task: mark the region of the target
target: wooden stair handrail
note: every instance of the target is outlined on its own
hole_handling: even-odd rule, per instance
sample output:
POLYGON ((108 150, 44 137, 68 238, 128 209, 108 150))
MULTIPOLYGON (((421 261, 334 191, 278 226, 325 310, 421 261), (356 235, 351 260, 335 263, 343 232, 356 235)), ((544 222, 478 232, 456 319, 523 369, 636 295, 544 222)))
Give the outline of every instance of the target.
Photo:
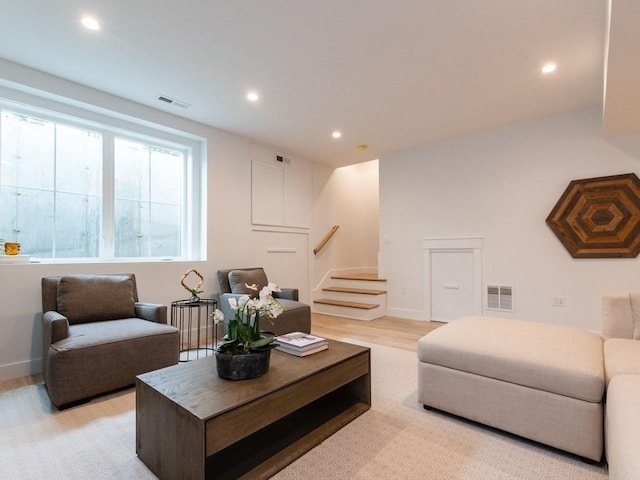
POLYGON ((315 249, 313 249, 314 255, 315 255, 321 251, 321 250, 336 232, 339 228, 339 226, 338 225, 334 225, 331 229, 325 236, 315 249))

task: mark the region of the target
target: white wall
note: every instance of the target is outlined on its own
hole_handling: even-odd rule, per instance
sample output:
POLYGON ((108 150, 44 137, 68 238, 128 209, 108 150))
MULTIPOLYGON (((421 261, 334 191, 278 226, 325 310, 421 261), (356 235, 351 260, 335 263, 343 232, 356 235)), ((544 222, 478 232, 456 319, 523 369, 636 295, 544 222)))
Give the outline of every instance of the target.
MULTIPOLYGON (((207 163, 205 184, 207 209, 206 260, 194 262, 0 265, 0 380, 41 372, 41 278, 45 276, 84 273, 108 273, 131 272, 136 274, 140 299, 146 301, 168 304, 189 294, 179 285, 183 273, 194 267, 205 277, 203 299, 219 291, 216 270, 224 268, 254 266, 254 229, 251 223, 251 161, 249 140, 223 131, 135 103, 0 59, 0 95, 19 101, 29 102, 32 94, 45 95, 50 108, 59 108, 61 102, 70 114, 74 108, 89 108, 100 113, 115 113, 119 118, 141 120, 150 126, 185 132, 205 140, 207 163)), ((320 268, 329 269, 345 259, 369 262, 372 254, 362 255, 356 245, 363 238, 360 231, 363 223, 367 225, 368 235, 377 236, 377 208, 364 208, 364 198, 377 203, 377 169, 366 165, 356 169, 361 175, 350 175, 350 180, 334 181, 345 174, 332 175, 333 169, 314 164, 313 205, 310 238, 322 238, 326 230, 326 222, 343 223, 340 240, 347 252, 317 266, 310 251, 310 276, 320 268), (342 186, 351 193, 374 181, 373 191, 355 198, 354 202, 345 201, 356 194, 340 192, 342 186), (359 252, 355 258, 349 252, 359 252)), ((377 252, 377 243, 371 247, 360 250, 377 252)))
POLYGON ((640 174, 640 162, 601 137, 601 111, 595 108, 491 131, 430 146, 396 153, 380 159, 380 271, 389 278, 388 314, 426 320, 422 238, 479 236, 483 238, 483 294, 487 283, 514 285, 515 292, 515 311, 509 314, 484 309, 484 315, 517 318, 584 328, 599 331, 601 296, 606 293, 636 291, 640 288, 640 259, 573 259, 546 224, 545 219, 571 180, 633 172, 640 174), (566 296, 566 307, 551 307, 553 295, 566 296))
POLYGON ((334 268, 377 268, 378 258, 378 199, 379 195, 378 180, 378 161, 375 160, 333 170, 318 164, 314 165, 313 233, 311 240, 311 249, 315 248, 334 225, 339 225, 340 229, 318 254, 313 259, 312 288, 316 288, 326 273, 334 268))

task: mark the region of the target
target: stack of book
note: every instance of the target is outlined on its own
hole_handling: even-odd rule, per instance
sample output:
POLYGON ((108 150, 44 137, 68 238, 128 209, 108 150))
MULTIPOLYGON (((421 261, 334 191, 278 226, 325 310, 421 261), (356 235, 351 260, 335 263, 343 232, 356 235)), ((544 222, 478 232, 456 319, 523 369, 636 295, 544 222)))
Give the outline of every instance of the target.
POLYGON ((302 357, 328 349, 327 339, 313 335, 300 332, 294 332, 276 337, 277 345, 276 349, 290 354, 302 357))

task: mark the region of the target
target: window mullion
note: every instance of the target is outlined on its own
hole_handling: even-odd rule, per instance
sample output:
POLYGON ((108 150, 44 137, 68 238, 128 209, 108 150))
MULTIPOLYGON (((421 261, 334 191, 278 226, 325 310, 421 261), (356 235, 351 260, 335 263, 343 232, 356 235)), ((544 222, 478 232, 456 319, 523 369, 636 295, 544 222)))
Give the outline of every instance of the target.
POLYGON ((101 223, 102 253, 100 256, 106 259, 113 259, 115 255, 114 239, 115 235, 114 215, 115 191, 115 162, 114 135, 109 132, 103 132, 103 160, 102 164, 103 172, 102 177, 103 181, 102 204, 102 219, 101 223))

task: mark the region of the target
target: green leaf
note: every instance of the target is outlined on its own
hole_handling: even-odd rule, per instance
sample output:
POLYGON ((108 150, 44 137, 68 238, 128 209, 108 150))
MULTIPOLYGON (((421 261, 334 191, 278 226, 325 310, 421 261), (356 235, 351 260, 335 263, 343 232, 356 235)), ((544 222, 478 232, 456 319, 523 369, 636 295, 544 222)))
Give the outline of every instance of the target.
POLYGON ((263 347, 268 345, 273 341, 273 337, 263 337, 259 339, 251 342, 250 344, 250 348, 258 348, 263 347))

